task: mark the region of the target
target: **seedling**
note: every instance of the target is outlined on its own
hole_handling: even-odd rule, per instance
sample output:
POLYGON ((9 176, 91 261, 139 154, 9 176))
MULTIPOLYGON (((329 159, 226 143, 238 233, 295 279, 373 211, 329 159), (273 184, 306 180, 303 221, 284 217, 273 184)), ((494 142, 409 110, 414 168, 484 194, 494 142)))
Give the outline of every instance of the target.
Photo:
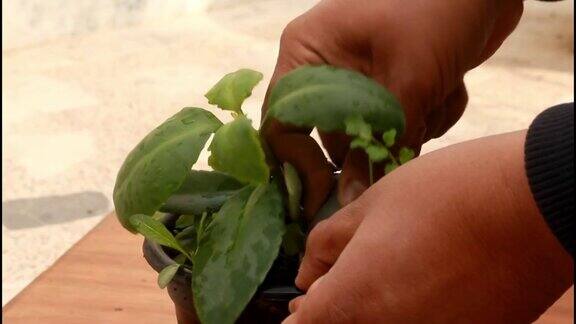
MULTIPOLYGON (((174 262, 159 273, 158 285, 165 288, 179 271, 190 272, 194 306, 203 324, 227 324, 236 320, 263 281, 281 249, 288 255, 298 255, 304 248, 305 228, 301 213, 302 186, 296 169, 291 164, 273 165, 275 160, 264 147, 262 138, 242 109, 242 104, 262 78, 261 73, 246 68, 225 76, 206 95, 210 104, 231 112, 233 120, 225 124, 207 110, 193 107, 183 109, 153 130, 130 152, 119 171, 114 190, 114 201, 118 218, 127 230, 138 233, 174 252, 174 262), (201 171, 192 169, 210 138, 208 162, 213 171, 201 171), (172 229, 168 229, 162 221, 162 212, 180 215, 172 229)), ((372 80, 356 72, 325 66, 306 66, 293 71, 280 80, 272 90, 266 120, 273 118, 287 124, 313 128, 326 132, 345 132, 354 137, 351 147, 364 149, 370 158, 369 170, 373 181, 372 163, 386 161, 387 172, 413 157, 412 150, 401 148, 397 157, 392 155, 390 150, 404 127, 404 117, 401 107, 387 90, 372 80), (380 139, 373 134, 382 134, 380 139)))
POLYGON ((385 168, 385 174, 390 173, 400 165, 406 163, 414 157, 414 151, 406 147, 400 148, 398 158, 394 156, 390 149, 394 146, 396 139, 397 131, 393 128, 383 133, 380 140, 373 135, 371 125, 364 121, 362 115, 353 115, 345 120, 346 130, 346 134, 354 137, 349 146, 353 149, 361 148, 366 152, 368 159, 368 164, 370 184, 374 184, 373 164, 386 161, 385 168))

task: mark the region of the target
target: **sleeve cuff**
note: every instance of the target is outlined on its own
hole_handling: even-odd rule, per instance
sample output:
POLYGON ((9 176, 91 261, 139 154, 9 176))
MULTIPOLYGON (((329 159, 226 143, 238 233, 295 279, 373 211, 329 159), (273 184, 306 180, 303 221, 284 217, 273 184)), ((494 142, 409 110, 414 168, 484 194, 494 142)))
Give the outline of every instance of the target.
POLYGON ((527 175, 532 193, 541 213, 552 231, 568 252, 573 256, 574 242, 572 235, 574 228, 574 113, 573 102, 552 107, 543 112, 532 122, 527 134, 525 146, 525 164, 527 175))

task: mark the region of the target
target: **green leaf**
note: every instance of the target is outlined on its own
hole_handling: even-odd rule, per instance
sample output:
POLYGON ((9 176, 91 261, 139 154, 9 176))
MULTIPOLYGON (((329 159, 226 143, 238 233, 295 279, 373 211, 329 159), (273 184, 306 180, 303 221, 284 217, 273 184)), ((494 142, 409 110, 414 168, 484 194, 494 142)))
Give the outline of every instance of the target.
POLYGON ((382 138, 384 143, 387 147, 391 147, 394 145, 397 133, 396 129, 391 129, 383 133, 382 138))
POLYGON ((372 129, 370 125, 364 121, 361 115, 352 115, 345 120, 346 134, 353 136, 357 136, 357 137, 366 141, 372 141, 372 129))
POLYGON ((228 199, 238 190, 244 186, 232 177, 222 173, 214 171, 201 171, 191 170, 183 184, 166 202, 159 210, 176 214, 201 215, 204 211, 211 212, 217 211, 224 203, 228 199))
POLYGON ((408 148, 404 147, 402 147, 399 152, 399 162, 402 164, 404 164, 413 159, 415 155, 414 151, 408 148))
POLYGON ((233 324, 252 297, 270 269, 278 253, 285 229, 283 201, 279 186, 275 183, 263 185, 264 191, 256 195, 258 199, 252 203, 252 208, 246 208, 254 190, 251 186, 241 190, 225 204, 214 218, 201 239, 198 250, 194 258, 192 285, 195 306, 202 324, 233 324))
POLYGON ((171 195, 179 189, 189 173, 192 166, 197 160, 202 149, 212 133, 216 131, 222 124, 214 115, 207 111, 199 108, 184 108, 151 132, 129 153, 118 174, 114 189, 113 198, 118 219, 125 228, 133 232, 135 228, 130 225, 129 218, 133 215, 138 214, 153 215, 165 202, 171 195))
POLYGON ((174 258, 174 261, 179 264, 182 265, 188 260, 188 257, 184 254, 180 254, 174 258))
POLYGON ((268 189, 268 185, 266 184, 261 184, 256 187, 252 192, 245 206, 244 211, 245 214, 252 214, 253 210, 261 200, 262 196, 267 193, 268 189))
POLYGON ((265 119, 274 118, 284 123, 302 127, 316 127, 323 132, 346 131, 345 122, 351 115, 360 115, 371 126, 373 131, 382 132, 392 128, 397 129, 401 134, 404 129, 404 113, 399 103, 389 91, 373 80, 360 73, 353 71, 324 65, 322 66, 304 66, 290 72, 280 79, 271 91, 269 99, 269 109, 265 119))
POLYGON ((248 69, 240 69, 240 70, 226 75, 204 95, 209 101, 210 104, 214 104, 224 110, 230 110, 242 114, 241 106, 245 99, 249 97, 252 93, 253 88, 261 81, 263 77, 262 73, 248 69))
POLYGON ((197 221, 196 218, 198 217, 195 215, 182 215, 176 220, 175 227, 177 229, 182 229, 187 228, 187 227, 196 225, 197 221))
POLYGON ((389 152, 387 148, 383 146, 375 145, 371 145, 366 148, 366 152, 369 158, 372 162, 380 162, 387 158, 389 156, 389 152))
POLYGON ((152 218, 153 218, 161 222, 162 222, 167 215, 168 214, 159 211, 155 212, 152 216, 152 218))
POLYGON ((160 222, 149 216, 141 214, 136 214, 138 215, 134 215, 130 218, 130 222, 134 229, 148 239, 157 243, 161 245, 169 247, 177 250, 185 254, 189 254, 185 250, 174 237, 170 231, 160 222))
POLYGON ((175 263, 167 266, 159 273, 158 278, 158 286, 162 289, 164 289, 172 280, 176 274, 181 264, 175 263))
POLYGON ((362 148, 366 149, 367 148, 371 145, 370 142, 370 141, 360 138, 356 138, 352 140, 350 144, 350 148, 354 149, 357 148, 362 148))
POLYGON ((285 162, 283 165, 283 171, 284 179, 286 187, 288 194, 288 207, 289 215, 292 220, 297 220, 300 215, 301 210, 300 205, 302 194, 302 184, 295 168, 289 163, 285 162))
POLYGON ((197 247, 197 234, 198 228, 195 226, 191 226, 186 228, 180 232, 175 236, 175 238, 183 248, 187 251, 195 251, 197 247))
POLYGON ((298 254, 304 250, 305 242, 305 236, 298 223, 292 223, 287 225, 285 234, 284 235, 282 243, 282 247, 285 253, 289 256, 293 256, 298 254))
POLYGON ((394 162, 390 162, 386 164, 385 169, 385 173, 386 175, 395 170, 398 166, 399 165, 394 162))
MULTIPOLYGON (((211 219, 208 219, 207 213, 203 213, 198 224, 197 229, 197 235, 196 233, 197 239, 195 253, 196 254, 202 238, 206 230, 206 229, 210 223, 211 219)), ((218 214, 219 213, 215 213, 211 215, 211 218, 215 218, 218 214)))
POLYGON ((258 133, 252 126, 250 120, 244 116, 238 116, 235 120, 223 126, 217 131, 209 148, 211 154, 208 160, 209 165, 215 170, 223 172, 232 176, 243 183, 256 184, 267 183, 269 178, 269 168, 267 164, 258 133))

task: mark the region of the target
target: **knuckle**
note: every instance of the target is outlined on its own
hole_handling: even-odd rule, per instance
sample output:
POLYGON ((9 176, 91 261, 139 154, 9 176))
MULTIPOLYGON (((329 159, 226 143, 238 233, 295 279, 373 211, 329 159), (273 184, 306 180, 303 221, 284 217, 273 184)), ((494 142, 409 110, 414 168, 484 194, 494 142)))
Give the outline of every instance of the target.
POLYGON ((309 234, 306 248, 312 251, 320 250, 325 251, 331 251, 342 248, 350 240, 359 224, 364 217, 365 213, 364 206, 357 200, 340 210, 329 218, 318 223, 309 234))
POLYGON ((312 252, 322 251, 327 249, 334 245, 334 241, 333 237, 334 227, 331 223, 334 223, 329 220, 324 220, 317 224, 312 230, 309 235, 307 243, 306 249, 312 252))
POLYGON ((307 259, 313 267, 326 272, 334 262, 336 257, 334 251, 336 244, 332 227, 328 221, 322 221, 316 225, 308 237, 306 244, 306 257, 307 259))
POLYGON ((289 43, 296 39, 298 34, 298 30, 300 29, 300 23, 298 19, 294 19, 287 24, 282 32, 280 39, 280 43, 283 44, 289 43))

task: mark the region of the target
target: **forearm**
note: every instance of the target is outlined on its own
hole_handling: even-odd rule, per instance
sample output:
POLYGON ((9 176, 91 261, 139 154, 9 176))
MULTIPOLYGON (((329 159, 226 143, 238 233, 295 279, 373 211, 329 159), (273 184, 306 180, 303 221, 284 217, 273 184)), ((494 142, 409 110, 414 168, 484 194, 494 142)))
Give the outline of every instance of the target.
MULTIPOLYGON (((492 322, 502 322, 502 318, 522 322, 533 320, 555 301, 572 283, 573 266, 571 257, 563 248, 546 224, 532 196, 524 167, 524 151, 525 131, 488 137, 459 144, 427 154, 411 162, 384 178, 382 184, 370 190, 361 198, 365 204, 374 199, 387 199, 385 209, 378 218, 381 225, 370 225, 382 229, 384 235, 392 236, 389 242, 402 242, 401 246, 396 244, 394 249, 425 250, 425 245, 449 244, 450 247, 435 246, 434 250, 449 249, 456 259, 454 263, 441 266, 443 270, 438 271, 435 261, 443 255, 431 255, 428 249, 425 254, 410 257, 448 277, 455 276, 448 281, 460 282, 460 288, 478 299, 466 302, 472 305, 493 307, 491 313, 485 315, 495 316, 492 322), (418 225, 431 205, 436 210, 443 210, 436 217, 432 227, 422 228, 418 225), (394 237, 396 229, 409 225, 414 229, 409 241, 402 237, 394 237), (482 294, 471 291, 477 287, 477 282, 488 284, 497 290, 488 289, 482 294), (506 291, 505 295, 494 296, 495 290, 506 291), (408 182, 405 174, 411 174, 408 182)), ((391 277, 389 285, 395 285, 394 281, 402 282, 404 275, 400 272, 397 278, 391 277)), ((458 304, 457 297, 447 295, 443 301, 458 304)))

